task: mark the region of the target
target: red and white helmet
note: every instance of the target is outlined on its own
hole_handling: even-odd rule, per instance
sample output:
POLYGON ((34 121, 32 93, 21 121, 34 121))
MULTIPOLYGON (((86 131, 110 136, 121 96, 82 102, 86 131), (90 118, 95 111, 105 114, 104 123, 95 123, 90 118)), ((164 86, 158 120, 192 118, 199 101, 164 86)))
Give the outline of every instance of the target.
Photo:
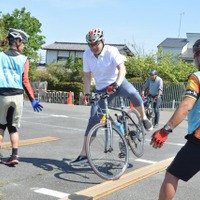
POLYGON ((86 36, 86 40, 88 44, 93 44, 101 40, 102 40, 104 35, 103 36, 103 32, 102 30, 98 28, 93 28, 95 29, 90 30, 86 36))

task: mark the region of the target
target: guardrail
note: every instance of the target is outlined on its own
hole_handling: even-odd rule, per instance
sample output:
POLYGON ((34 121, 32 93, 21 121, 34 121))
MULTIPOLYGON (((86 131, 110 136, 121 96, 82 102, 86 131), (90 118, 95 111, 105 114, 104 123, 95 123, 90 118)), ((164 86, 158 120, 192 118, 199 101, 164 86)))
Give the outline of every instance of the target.
MULTIPOLYGON (((55 103, 66 104, 68 103, 68 100, 70 92, 60 91, 48 90, 47 92, 43 92, 41 93, 36 91, 35 95, 35 99, 36 99, 41 102, 55 103)), ((69 98, 72 98, 72 105, 74 101, 74 94, 72 91, 72 97, 69 98)), ((27 99, 27 97, 25 94, 25 99, 27 99)))

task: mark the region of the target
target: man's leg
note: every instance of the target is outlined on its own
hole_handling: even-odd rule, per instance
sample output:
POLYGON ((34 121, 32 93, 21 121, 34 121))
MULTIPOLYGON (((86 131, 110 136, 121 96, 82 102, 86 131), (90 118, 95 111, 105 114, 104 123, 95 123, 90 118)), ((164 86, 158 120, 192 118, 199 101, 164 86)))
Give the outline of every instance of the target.
POLYGON ((131 103, 133 104, 135 108, 139 113, 141 116, 143 123, 145 129, 148 130, 152 130, 152 124, 148 119, 145 112, 143 101, 139 93, 133 85, 125 79, 120 86, 118 92, 117 90, 117 95, 130 99, 131 103))
POLYGON ((160 109, 159 109, 162 102, 162 101, 161 97, 157 99, 154 105, 155 120, 155 125, 158 125, 159 124, 160 114, 160 109))
POLYGON ((10 165, 14 165, 19 163, 18 149, 19 143, 19 133, 17 131, 16 127, 12 126, 13 125, 8 125, 8 130, 10 135, 10 139, 12 147, 12 153, 10 157, 6 162, 5 164, 10 165))
MULTIPOLYGON (((90 117, 88 121, 88 124, 84 135, 84 139, 82 149, 79 155, 74 161, 70 162, 70 165, 79 165, 87 162, 86 151, 85 152, 86 144, 87 136, 90 130, 95 124, 99 123, 101 118, 104 115, 97 115, 97 109, 100 109, 94 104, 91 105, 90 117)), ((104 102, 105 101, 101 100, 99 102, 99 107, 104 109, 105 107, 104 102)), ((95 137, 91 139, 93 140, 92 141, 96 138, 95 137)))
POLYGON ((2 143, 3 142, 4 134, 5 130, 0 128, 0 147, 2 143))
MULTIPOLYGON (((0 149, 3 141, 4 135, 5 130, 0 128, 0 149)), ((0 151, 0 163, 2 162, 2 158, 3 156, 0 151)))
POLYGON ((177 189, 178 183, 178 181, 179 179, 168 172, 166 172, 164 180, 160 189, 159 198, 159 200, 172 200, 174 197, 177 189))

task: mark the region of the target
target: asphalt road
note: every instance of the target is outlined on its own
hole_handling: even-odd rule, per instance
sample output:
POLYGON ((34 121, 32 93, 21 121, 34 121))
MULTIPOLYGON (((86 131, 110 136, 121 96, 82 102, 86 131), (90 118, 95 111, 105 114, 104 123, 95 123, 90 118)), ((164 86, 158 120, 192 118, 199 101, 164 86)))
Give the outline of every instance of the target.
MULTIPOLYGON (((86 126, 90 108, 86 106, 80 106, 59 104, 43 103, 44 109, 41 113, 34 113, 29 102, 25 102, 21 126, 19 130, 21 140, 47 137, 48 136, 59 138, 58 140, 22 146, 19 147, 20 163, 15 167, 10 167, 0 164, 0 200, 54 200, 59 199, 67 195, 93 186, 101 183, 105 181, 95 175, 89 166, 73 167, 69 166, 69 161, 77 157, 81 150, 84 131, 86 126)), ((141 159, 137 159, 130 151, 129 167, 126 172, 127 173, 139 168, 174 156, 185 142, 184 136, 187 128, 187 122, 185 119, 180 125, 172 134, 162 149, 158 150, 153 149, 149 144, 151 132, 146 135, 145 153, 141 159)), ((155 200, 157 199, 160 186, 164 177, 164 171, 138 182, 130 186, 102 198, 104 200, 118 200, 125 199, 130 200, 134 199, 139 200, 155 200)), ((200 175, 198 174, 187 183, 180 181, 179 186, 175 200, 199 200, 200 197, 199 184, 200 175)), ((172 114, 172 111, 161 111, 161 115, 160 128, 172 114)), ((10 156, 11 148, 1 149, 5 160, 10 156)), ((4 143, 9 141, 9 136, 6 132, 4 143)))

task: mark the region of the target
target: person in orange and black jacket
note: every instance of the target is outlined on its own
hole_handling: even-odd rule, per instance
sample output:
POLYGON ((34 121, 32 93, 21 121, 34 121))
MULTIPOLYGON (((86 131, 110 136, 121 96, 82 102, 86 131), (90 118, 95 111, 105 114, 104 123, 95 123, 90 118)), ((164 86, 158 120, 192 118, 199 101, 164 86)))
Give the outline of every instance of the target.
POLYGON ((19 163, 18 149, 19 143, 19 134, 17 130, 20 126, 20 122, 22 114, 23 104, 23 97, 24 91, 26 92, 34 110, 38 112, 42 110, 43 106, 36 100, 34 98, 34 93, 29 81, 28 73, 29 71, 29 61, 26 56, 22 55, 24 48, 28 41, 28 35, 23 31, 18 29, 10 28, 7 37, 1 42, 1 46, 9 45, 9 49, 0 53, 0 145, 2 144, 6 127, 9 133, 12 147, 12 151, 11 155, 7 161, 3 161, 1 153, 0 158, 0 163, 3 163, 7 165, 15 165, 19 163))

